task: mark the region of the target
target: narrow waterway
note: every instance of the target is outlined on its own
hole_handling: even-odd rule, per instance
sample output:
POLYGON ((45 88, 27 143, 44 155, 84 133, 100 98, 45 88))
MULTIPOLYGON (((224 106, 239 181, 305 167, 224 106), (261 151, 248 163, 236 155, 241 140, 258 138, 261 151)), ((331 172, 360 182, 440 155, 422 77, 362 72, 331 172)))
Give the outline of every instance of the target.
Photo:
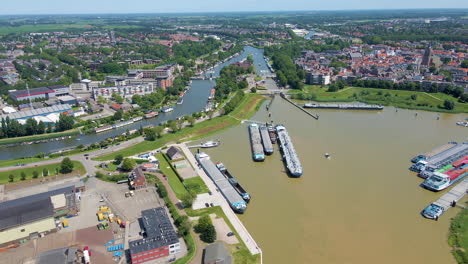
MULTIPOLYGON (((4 150, 0 152, 0 160, 4 160, 30 156, 43 152, 48 153, 60 150, 72 148, 80 144, 89 144, 99 142, 107 138, 117 136, 130 130, 151 125, 156 125, 169 120, 174 120, 178 117, 187 115, 204 110, 211 90, 216 84, 215 79, 211 80, 193 80, 189 91, 184 96, 184 100, 183 104, 174 106, 174 111, 166 113, 162 113, 156 118, 141 121, 119 128, 96 134, 93 133, 84 135, 78 135, 64 140, 54 141, 43 143, 27 145, 21 145, 10 147, 0 146, 4 150)), ((225 66, 242 60, 252 53, 256 69, 260 73, 270 72, 263 57, 263 50, 247 46, 242 53, 226 62, 220 64, 215 67, 210 74, 214 77, 218 77, 221 69, 225 66)))
MULTIPOLYGON (((319 120, 313 119, 278 97, 274 100, 271 110, 273 122, 285 124, 303 165, 304 173, 300 179, 288 178, 276 145, 274 154, 261 163, 252 162, 246 123, 228 130, 209 139, 221 139, 221 147, 207 150, 213 160, 223 162, 227 167, 252 196, 246 214, 239 216, 264 252, 264 263, 309 263, 332 264, 401 263, 426 264, 455 263, 447 243, 447 234, 450 218, 456 214, 458 209, 451 209, 438 222, 425 219, 419 214, 422 209, 443 194, 426 191, 418 185, 423 181, 407 169, 411 164, 409 160, 415 155, 451 141, 462 141, 467 139, 468 129, 456 126, 455 122, 467 118, 466 114, 453 115, 443 114, 437 119, 438 113, 405 110, 388 107, 381 111, 355 111, 315 110, 320 116, 319 120), (325 153, 331 153, 331 159, 324 158, 325 153)), ((264 105, 252 120, 269 121, 264 105)))

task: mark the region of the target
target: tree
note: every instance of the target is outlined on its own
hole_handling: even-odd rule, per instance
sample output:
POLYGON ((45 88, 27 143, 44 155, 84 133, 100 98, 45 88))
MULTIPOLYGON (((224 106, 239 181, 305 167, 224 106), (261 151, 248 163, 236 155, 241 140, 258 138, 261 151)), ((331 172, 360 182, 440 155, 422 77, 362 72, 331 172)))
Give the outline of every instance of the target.
POLYGON ((16 177, 12 174, 10 174, 9 177, 9 182, 13 182, 14 181, 14 177, 16 177))
POLYGON ((32 176, 34 179, 38 178, 39 175, 38 171, 33 171, 32 176))
POLYGON ((43 177, 44 177, 48 176, 49 172, 47 168, 44 168, 43 171, 43 177))
POLYGON ((417 94, 412 94, 410 97, 411 100, 417 100, 417 94))
POLYGON ((113 116, 113 120, 116 120, 117 121, 122 119, 123 115, 123 111, 120 109, 116 111, 113 116))
POLYGON ((209 225, 207 229, 200 235, 200 239, 205 242, 208 243, 213 243, 216 239, 216 231, 213 225, 211 225, 213 224, 209 225))
POLYGON ((104 97, 102 96, 98 96, 97 100, 98 104, 104 104, 106 101, 104 97))
POLYGON ((152 128, 147 127, 149 128, 144 128, 144 130, 145 138, 150 141, 152 141, 156 140, 157 136, 155 130, 152 128))
POLYGON ((136 163, 134 159, 126 158, 123 161, 122 166, 122 170, 126 171, 130 171, 135 167, 136 163))
POLYGON ((121 164, 124 158, 122 154, 119 154, 115 156, 114 160, 114 164, 118 165, 121 164))
POLYGON ((204 215, 206 216, 201 217, 198 222, 194 227, 195 232, 202 234, 200 236, 201 240, 205 242, 210 243, 214 242, 216 239, 216 232, 209 215, 204 215))
POLYGON ((455 105, 454 101, 450 100, 449 101, 448 99, 444 101, 444 108, 448 110, 453 110, 455 106, 455 105))
POLYGON ((162 133, 164 129, 162 126, 157 126, 153 128, 153 130, 158 138, 160 138, 162 135, 162 133))
POLYGON ((21 172, 20 177, 20 178, 22 181, 26 180, 26 176, 25 172, 21 172))
POLYGON ((196 119, 192 116, 188 116, 187 119, 187 120, 189 123, 191 127, 193 127, 195 123, 196 119))
POLYGON ((256 93, 257 91, 256 87, 252 87, 251 89, 251 93, 256 93))
POLYGON ((136 104, 140 104, 142 99, 142 97, 140 95, 136 94, 132 96, 132 103, 136 104))
POLYGON ((70 158, 67 157, 63 159, 60 166, 60 173, 65 174, 70 173, 72 172, 74 168, 74 164, 73 163, 70 159, 70 158))
POLYGON ((194 199, 194 197, 189 193, 185 193, 187 194, 184 194, 181 200, 185 208, 191 207, 193 203, 194 199))
POLYGON ((56 129, 59 131, 65 131, 73 128, 74 121, 72 117, 62 113, 61 115, 60 113, 58 124, 57 122, 56 129))
POLYGON ((117 94, 114 96, 114 99, 117 103, 122 104, 124 100, 125 99, 121 96, 117 94))
POLYGON ((463 68, 468 68, 468 60, 463 60, 460 66, 463 68))

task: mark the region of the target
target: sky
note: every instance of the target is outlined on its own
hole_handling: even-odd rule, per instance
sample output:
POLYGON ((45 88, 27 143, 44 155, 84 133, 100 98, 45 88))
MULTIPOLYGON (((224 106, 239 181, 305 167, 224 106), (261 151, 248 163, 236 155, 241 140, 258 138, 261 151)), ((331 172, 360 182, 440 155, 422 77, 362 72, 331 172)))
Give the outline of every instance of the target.
POLYGON ((346 10, 379 9, 403 9, 426 8, 468 8, 468 0, 462 0, 379 0, 334 0, 330 1, 316 0, 83 0, 3 0, 1 5, 0 12, 1 15, 19 14, 88 14, 119 13, 155 13, 208 12, 253 11, 289 11, 312 10, 346 10))

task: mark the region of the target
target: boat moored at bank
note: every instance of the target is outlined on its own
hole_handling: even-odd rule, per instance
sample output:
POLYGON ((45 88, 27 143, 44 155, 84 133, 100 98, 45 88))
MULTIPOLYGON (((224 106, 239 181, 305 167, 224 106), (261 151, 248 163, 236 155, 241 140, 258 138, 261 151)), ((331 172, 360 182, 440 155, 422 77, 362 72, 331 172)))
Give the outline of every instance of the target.
POLYGON ((270 155, 274 152, 274 150, 270 136, 268 130, 266 126, 260 126, 260 128, 259 129, 265 154, 270 155))
POLYGON ((223 163, 219 162, 215 164, 217 165, 216 166, 221 172, 227 178, 229 182, 236 190, 239 194, 247 203, 251 200, 251 196, 250 195, 240 184, 231 174, 226 168, 223 163))
POLYGON ((196 159, 202 168, 215 184, 219 191, 230 205, 233 210, 237 213, 244 213, 248 205, 235 189, 228 180, 215 165, 207 154, 203 152, 195 154, 196 159))

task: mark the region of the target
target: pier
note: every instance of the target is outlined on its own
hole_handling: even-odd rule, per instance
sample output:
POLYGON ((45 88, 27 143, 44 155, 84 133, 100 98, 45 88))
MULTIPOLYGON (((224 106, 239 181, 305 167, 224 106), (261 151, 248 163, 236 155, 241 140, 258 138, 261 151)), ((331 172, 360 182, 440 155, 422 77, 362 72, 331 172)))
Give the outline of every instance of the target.
POLYGON ((288 98, 286 96, 284 93, 280 93, 280 96, 285 100, 295 106, 302 111, 308 115, 316 119, 317 120, 319 119, 319 115, 315 114, 313 114, 309 112, 297 104, 292 101, 288 98))
POLYGON ((433 203, 440 206, 444 208, 444 214, 451 206, 452 208, 452 203, 453 201, 457 202, 463 198, 467 192, 468 188, 468 179, 464 179, 463 181, 459 183, 448 192, 441 197, 436 201, 433 203))
POLYGON ((384 107, 380 105, 371 105, 359 103, 342 103, 344 104, 332 103, 323 104, 317 103, 307 103, 302 107, 307 108, 326 109, 330 109, 351 110, 382 110, 384 107))

